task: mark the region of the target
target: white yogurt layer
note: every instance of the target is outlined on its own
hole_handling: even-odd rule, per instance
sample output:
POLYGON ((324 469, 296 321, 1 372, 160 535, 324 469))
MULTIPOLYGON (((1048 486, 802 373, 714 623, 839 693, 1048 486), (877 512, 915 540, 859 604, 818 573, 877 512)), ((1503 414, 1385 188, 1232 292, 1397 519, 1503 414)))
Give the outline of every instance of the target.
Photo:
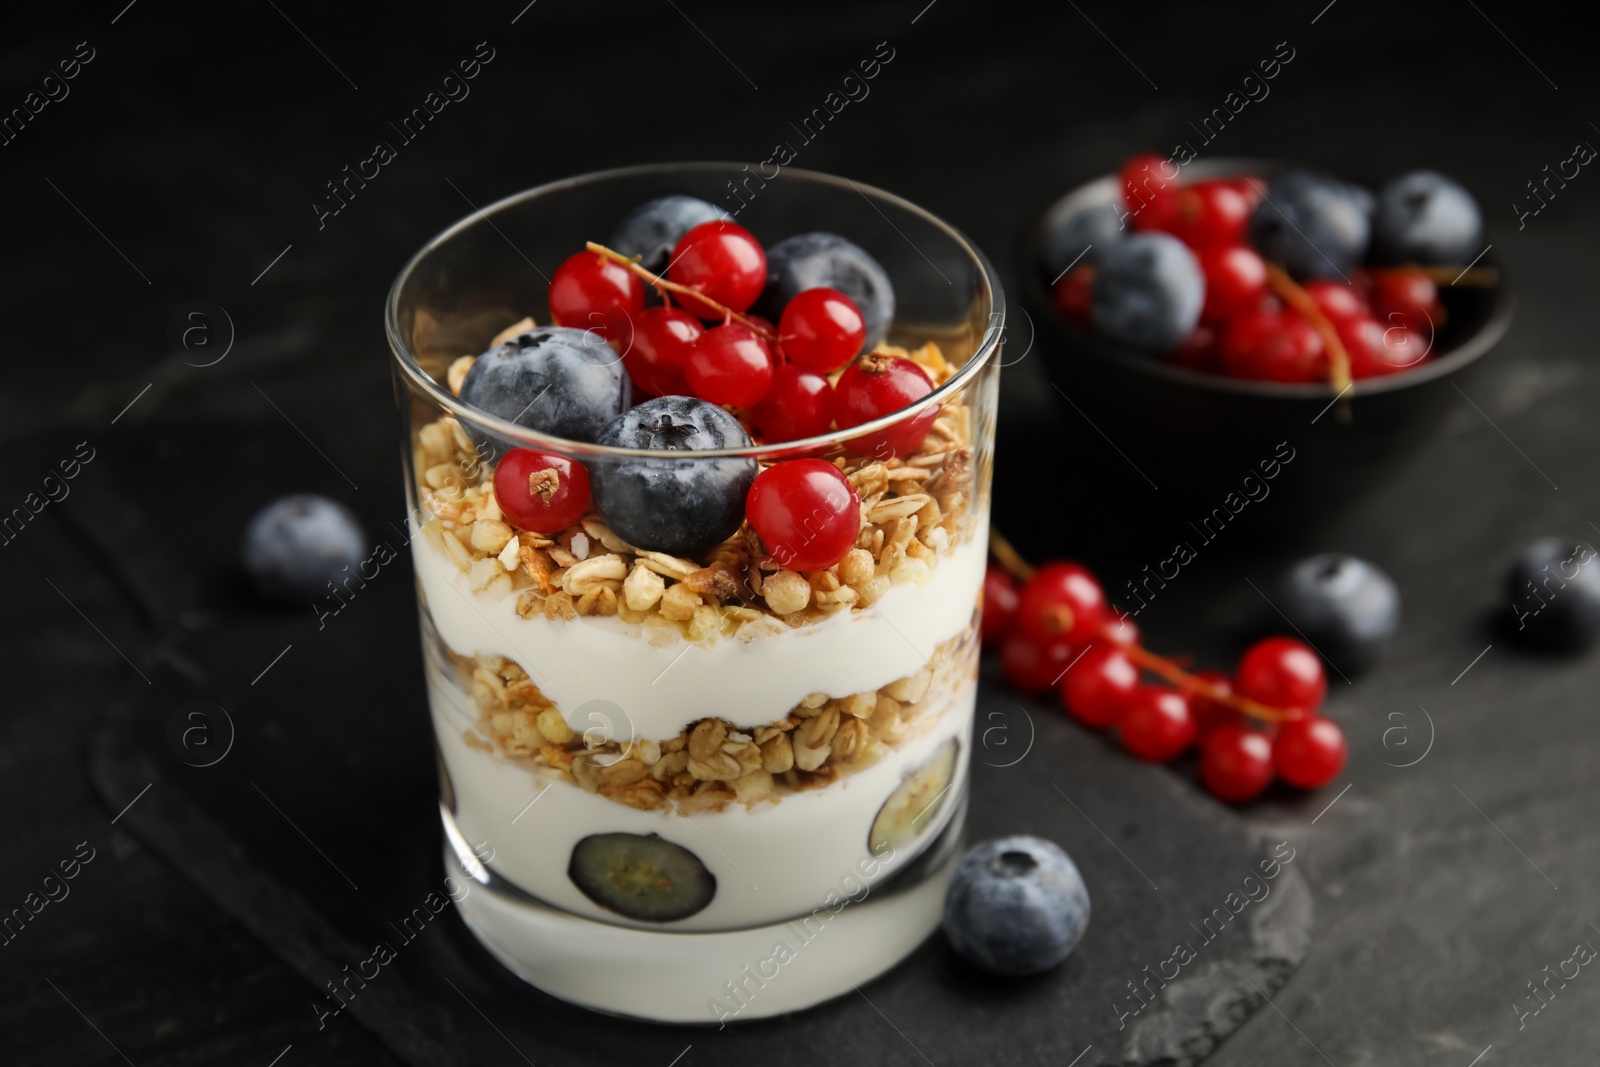
POLYGON ((976 685, 967 677, 953 693, 935 682, 925 714, 929 729, 892 750, 877 763, 818 789, 789 794, 751 808, 732 802, 720 811, 683 816, 670 809, 643 811, 586 791, 546 767, 468 745, 463 733, 476 727, 477 711, 473 701, 430 664, 430 702, 441 753, 454 788, 456 824, 494 871, 533 896, 577 915, 607 922, 678 931, 732 929, 784 920, 823 906, 830 893, 848 897, 900 870, 934 840, 958 808, 965 789, 976 685), (667 924, 637 924, 595 904, 578 890, 566 873, 574 845, 587 835, 613 832, 657 834, 690 850, 716 878, 716 892, 708 906, 690 918, 667 924), (884 802, 909 773, 930 759, 940 744, 953 737, 959 739, 958 758, 949 789, 914 840, 883 860, 872 856, 868 842, 872 824, 884 802))
POLYGON ((822 621, 749 641, 720 639, 704 645, 680 640, 659 647, 648 640, 643 626, 612 617, 585 616, 569 620, 517 616, 514 595, 496 599, 471 592, 464 575, 444 553, 422 536, 412 539, 415 570, 425 604, 440 638, 458 654, 497 654, 519 663, 576 732, 594 731, 604 738, 664 740, 676 736, 688 723, 714 715, 746 729, 780 720, 809 694, 820 692, 837 697, 874 690, 923 669, 935 649, 969 625, 986 570, 986 522, 964 543, 939 559, 926 584, 898 583, 869 609, 842 611, 822 621))

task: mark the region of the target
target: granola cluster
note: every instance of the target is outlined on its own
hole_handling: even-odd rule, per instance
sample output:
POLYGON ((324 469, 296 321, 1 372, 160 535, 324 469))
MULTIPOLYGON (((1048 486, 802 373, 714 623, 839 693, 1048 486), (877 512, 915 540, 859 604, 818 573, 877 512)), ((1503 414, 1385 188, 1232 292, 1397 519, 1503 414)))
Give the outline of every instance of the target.
POLYGON ((478 732, 466 733, 468 744, 545 767, 592 793, 644 810, 668 808, 685 815, 720 809, 732 801, 750 805, 833 783, 840 777, 872 765, 892 749, 931 726, 940 700, 975 677, 978 656, 974 627, 941 645, 921 670, 875 691, 839 696, 813 693, 777 722, 745 732, 718 717, 699 720, 671 739, 603 740, 576 732, 518 664, 501 656, 449 654, 459 684, 471 694, 479 712, 478 732))
MULTIPOLYGON (((778 565, 748 524, 701 559, 687 559, 635 548, 621 539, 593 512, 555 537, 514 529, 501 513, 492 487, 492 467, 483 461, 463 427, 449 415, 422 427, 416 436, 414 461, 423 513, 434 516, 422 528, 422 536, 457 565, 476 594, 499 598, 515 596, 515 611, 522 617, 612 616, 644 626, 651 642, 709 641, 721 636, 750 640, 820 620, 840 611, 868 608, 898 582, 926 583, 939 556, 972 535, 974 471, 972 411, 960 395, 947 401, 918 452, 884 461, 843 453, 830 458, 852 484, 861 500, 861 525, 855 547, 836 565, 821 571, 799 572, 778 565)), ((935 344, 912 351, 885 345, 878 350, 914 359, 940 384, 956 372, 935 344)), ((472 357, 450 367, 449 382, 457 390, 472 357)))

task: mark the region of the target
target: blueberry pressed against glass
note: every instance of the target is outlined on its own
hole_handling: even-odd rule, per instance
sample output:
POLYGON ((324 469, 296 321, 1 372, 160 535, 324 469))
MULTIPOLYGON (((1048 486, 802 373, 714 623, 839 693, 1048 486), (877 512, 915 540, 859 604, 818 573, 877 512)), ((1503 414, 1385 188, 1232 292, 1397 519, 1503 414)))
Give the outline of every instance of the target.
POLYGON ((695 556, 717 545, 737 531, 743 520, 745 497, 758 469, 754 458, 692 458, 694 452, 751 446, 752 440, 735 417, 716 405, 693 397, 669 396, 649 400, 615 418, 597 440, 604 446, 660 451, 662 458, 610 458, 593 460, 590 471, 593 499, 608 524, 622 538, 636 547, 682 556, 695 556))
POLYGON ((628 407, 629 381, 617 352, 596 335, 573 327, 539 327, 517 335, 479 356, 467 374, 459 394, 462 401, 484 412, 531 429, 572 440, 593 442, 607 425, 628 407))
POLYGON ((640 256, 641 265, 655 274, 664 272, 672 252, 685 233, 702 223, 726 217, 724 211, 705 201, 685 195, 671 195, 646 202, 628 213, 618 224, 611 237, 610 248, 626 256, 640 256))
POLYGON ((955 951, 972 965, 997 975, 1027 975, 1049 970, 1067 957, 1081 940, 1090 919, 1090 900, 1081 876, 1068 855, 1053 842, 1029 835, 1016 835, 981 843, 967 852, 955 869, 946 895, 944 929, 955 951))
POLYGON ((1095 330, 1108 339, 1146 352, 1161 353, 1178 346, 1193 330, 1199 319, 1205 292, 1204 277, 1194 254, 1178 239, 1160 232, 1135 235, 1111 247, 1101 259, 1093 283, 1090 311, 1095 330))
POLYGON ((658 836, 615 832, 585 836, 573 849, 567 875, 582 893, 597 905, 634 920, 653 922, 670 922, 690 917, 705 908, 716 894, 716 879, 692 851, 658 836))
POLYGON ((1290 567, 1280 579, 1277 605, 1298 631, 1339 669, 1349 672, 1366 669, 1377 657, 1398 627, 1402 604, 1398 588, 1390 576, 1376 565, 1352 556, 1327 552, 1303 560, 1290 567))
POLYGON ((1345 277, 1365 258, 1371 234, 1372 195, 1365 190, 1323 173, 1302 170, 1290 172, 1272 181, 1264 199, 1256 206, 1250 225, 1250 235, 1258 251, 1299 278, 1345 277))
POLYGON ((861 351, 869 351, 885 338, 895 316, 895 294, 887 272, 869 253, 844 237, 827 232, 814 232, 792 236, 766 248, 768 275, 759 310, 776 320, 787 303, 804 290, 822 287, 838 290, 855 303, 865 321, 866 333, 861 351))
POLYGON ((328 594, 328 585, 359 565, 367 553, 366 537, 358 520, 346 506, 325 497, 309 494, 295 494, 273 501, 254 516, 246 527, 241 548, 242 564, 260 593, 271 599, 293 603, 306 603, 328 594))

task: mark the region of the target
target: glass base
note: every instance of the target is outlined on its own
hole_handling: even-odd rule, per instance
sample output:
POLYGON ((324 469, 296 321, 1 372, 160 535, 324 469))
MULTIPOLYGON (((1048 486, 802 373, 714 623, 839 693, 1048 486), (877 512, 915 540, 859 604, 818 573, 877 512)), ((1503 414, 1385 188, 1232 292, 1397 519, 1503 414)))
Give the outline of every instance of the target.
POLYGON ((804 1009, 848 992, 888 970, 911 953, 940 925, 948 880, 961 852, 966 803, 964 795, 946 827, 912 865, 856 897, 769 925, 714 932, 672 932, 640 929, 591 920, 548 906, 501 879, 478 860, 444 809, 446 873, 472 887, 457 906, 478 941, 510 971, 547 994, 592 1010, 654 1022, 721 1025, 804 1009))

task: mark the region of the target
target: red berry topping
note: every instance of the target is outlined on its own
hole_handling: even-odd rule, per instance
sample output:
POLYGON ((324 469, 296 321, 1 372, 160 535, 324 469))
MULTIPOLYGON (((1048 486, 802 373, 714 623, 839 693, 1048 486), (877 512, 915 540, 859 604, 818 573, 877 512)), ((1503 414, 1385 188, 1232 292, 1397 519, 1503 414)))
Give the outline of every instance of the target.
POLYGON ((784 567, 801 571, 822 570, 839 562, 856 542, 862 524, 859 495, 837 467, 818 458, 783 461, 760 472, 752 483, 746 502, 747 518, 776 562, 784 567))
POLYGON ((1078 720, 1091 727, 1102 728, 1116 724, 1135 696, 1141 692, 1139 669, 1119 647, 1096 643, 1075 660, 1061 679, 1060 692, 1064 706, 1078 720))
MULTIPOLYGON (((764 287, 767 269, 765 252, 750 232, 733 222, 715 220, 695 226, 683 236, 674 250, 668 273, 669 280, 689 287, 735 312, 742 312, 754 303, 764 287)), ((692 297, 684 296, 679 298, 686 310, 705 319, 719 319, 724 317, 720 310, 692 297)))
POLYGON ((1032 639, 1040 643, 1064 641, 1081 646, 1097 637, 1108 614, 1108 606, 1102 590, 1091 573, 1083 566, 1074 562, 1054 562, 1039 567, 1022 590, 1018 611, 1019 625, 1032 639))
POLYGON ((705 331, 693 344, 684 364, 685 378, 694 395, 715 404, 742 407, 754 405, 764 397, 773 381, 775 364, 765 340, 746 327, 734 322, 705 331))
POLYGON ((1145 686, 1130 698, 1119 720, 1119 732, 1125 747, 1137 757, 1154 762, 1167 762, 1184 752, 1195 740, 1196 728, 1187 697, 1174 690, 1145 686))
POLYGON ((1326 694, 1326 680, 1321 660, 1317 653, 1301 641, 1288 637, 1279 636, 1262 639, 1248 648, 1241 659, 1236 673, 1235 686, 1241 695, 1272 708, 1300 711, 1309 715, 1319 708, 1326 694))
POLYGON ((1171 215, 1160 228, 1176 236, 1192 248, 1234 245, 1242 240, 1252 209, 1251 201, 1230 181, 1204 180, 1178 190, 1171 215))
MULTIPOLYGON (((933 384, 924 370, 910 359, 874 352, 866 355, 845 369, 834 387, 834 419, 842 430, 894 413, 933 392, 933 384)), ((880 432, 862 436, 849 443, 852 450, 880 461, 913 453, 919 448, 939 413, 939 406, 934 405, 880 432)))
POLYGON ((1335 779, 1343 769, 1347 754, 1347 744, 1343 732, 1337 724, 1326 718, 1318 716, 1282 723, 1273 746, 1273 758, 1278 774, 1291 784, 1304 789, 1318 788, 1335 779))
POLYGON ((1009 684, 1014 688, 1027 693, 1041 693, 1053 686, 1078 653, 1068 642, 1054 642, 1042 645, 1034 641, 1017 627, 1013 627, 1003 640, 1000 654, 1001 664, 1009 684))
POLYGON ((1385 327, 1401 326, 1431 335, 1442 314, 1438 298, 1438 285, 1427 276, 1413 271, 1392 270, 1378 272, 1373 280, 1370 298, 1373 316, 1385 327))
POLYGON ((511 449, 500 458, 493 479, 495 497, 503 514, 517 527, 541 534, 555 534, 577 522, 587 509, 590 499, 590 485, 588 473, 583 465, 563 457, 527 449, 511 449))
POLYGON ((628 343, 644 304, 644 292, 639 278, 620 264, 604 256, 585 251, 574 254, 562 263, 551 280, 548 297, 551 316, 557 325, 593 331, 606 339, 628 343))
POLYGON ((1092 295, 1094 272, 1092 267, 1084 266, 1074 269, 1054 283, 1051 293, 1051 299, 1056 309, 1066 320, 1079 329, 1087 331, 1092 328, 1089 309, 1092 295))
POLYGON ((677 308, 655 307, 644 310, 637 319, 632 341, 623 354, 623 362, 632 380, 642 390, 656 396, 687 394, 688 388, 684 374, 684 365, 693 344, 705 331, 698 319, 677 308))
POLYGON ((1018 601, 1018 591, 1016 581, 1009 572, 999 566, 991 565, 987 568, 984 581, 981 622, 981 641, 984 646, 993 646, 998 644, 1008 631, 1014 618, 1018 601))
POLYGON ((1336 327, 1342 323, 1364 319, 1370 314, 1365 296, 1352 285, 1326 279, 1313 279, 1304 287, 1322 312, 1336 327))
MULTIPOLYGON (((1226 704, 1213 699, 1197 687, 1190 694, 1190 706, 1195 718, 1198 733, 1203 738, 1214 730, 1224 726, 1239 725, 1242 720, 1242 714, 1226 704)), ((1233 684, 1226 674, 1217 671, 1199 672, 1195 677, 1226 694, 1233 694, 1233 684)))
POLYGON ((1209 792, 1223 800, 1238 803, 1252 799, 1266 789, 1273 777, 1273 744, 1264 734, 1242 725, 1230 725, 1217 728, 1204 737, 1200 745, 1199 775, 1209 792))
POLYGON ((865 320, 855 303, 837 290, 823 287, 804 290, 791 299, 782 312, 778 331, 784 353, 792 363, 819 374, 828 374, 841 368, 860 352, 866 335, 865 320))
POLYGON ((1267 287, 1267 272, 1265 263, 1259 255, 1251 249, 1237 246, 1217 246, 1203 249, 1197 256, 1206 282, 1202 319, 1211 323, 1224 322, 1259 306, 1267 287))
POLYGON ((1224 369, 1229 375, 1240 378, 1284 382, 1320 382, 1328 380, 1327 358, 1322 338, 1308 322, 1292 312, 1258 312, 1243 314, 1231 324, 1221 340, 1221 352, 1224 369))
POLYGON ((750 411, 749 417, 765 442, 774 443, 798 440, 827 433, 832 423, 832 388, 826 378, 790 364, 780 364, 776 370, 770 387, 761 402, 750 411))

